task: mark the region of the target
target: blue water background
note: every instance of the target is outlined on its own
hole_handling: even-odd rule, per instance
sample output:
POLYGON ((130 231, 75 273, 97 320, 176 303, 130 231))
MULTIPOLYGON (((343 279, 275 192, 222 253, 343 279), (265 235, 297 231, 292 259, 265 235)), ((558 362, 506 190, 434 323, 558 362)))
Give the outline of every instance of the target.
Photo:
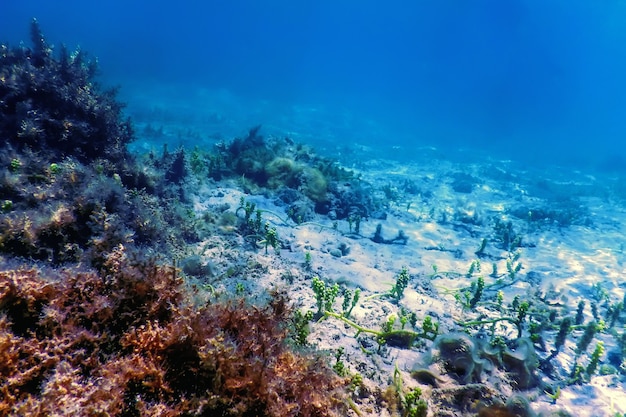
POLYGON ((105 83, 121 84, 123 96, 133 110, 135 95, 148 94, 151 87, 173 85, 180 100, 198 100, 198 91, 222 91, 244 103, 275 103, 263 114, 244 104, 236 108, 242 121, 259 123, 290 124, 300 109, 307 109, 308 130, 321 125, 319 136, 328 135, 348 146, 353 143, 403 149, 402 156, 409 157, 426 144, 446 149, 458 147, 535 164, 550 162, 626 170, 626 2, 615 0, 512 0, 372 1, 364 0, 268 1, 224 0, 163 2, 157 1, 110 0, 106 2, 22 0, 4 0, 0 17, 0 40, 15 45, 28 40, 29 21, 36 16, 49 42, 81 47, 99 58, 105 83), (254 117, 241 117, 248 109, 254 117))

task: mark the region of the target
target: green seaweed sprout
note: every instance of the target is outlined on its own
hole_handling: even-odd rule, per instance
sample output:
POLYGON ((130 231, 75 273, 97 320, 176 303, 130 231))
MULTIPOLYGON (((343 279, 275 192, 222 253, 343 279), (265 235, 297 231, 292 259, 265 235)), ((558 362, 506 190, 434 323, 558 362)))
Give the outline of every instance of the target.
POLYGON ((306 271, 311 271, 312 269, 312 256, 311 252, 307 251, 306 251, 304 255, 304 261, 303 266, 306 271))
POLYGON ((339 293, 340 289, 339 284, 336 283, 331 286, 327 286, 325 282, 318 277, 316 275, 312 280, 312 288, 314 292, 316 300, 316 304, 318 308, 316 315, 319 317, 323 316, 327 311, 332 311, 332 307, 336 298, 339 293))
POLYGON ((481 265, 479 260, 474 260, 470 265, 470 266, 466 275, 467 278, 471 278, 474 274, 474 273, 482 271, 481 270, 481 265))
POLYGON ((9 212, 13 210, 13 201, 11 200, 3 200, 1 204, 0 205, 0 210, 5 213, 9 212))
POLYGON ((347 289, 344 290, 342 306, 343 316, 349 318, 354 308, 358 303, 360 296, 361 289, 357 288, 352 292, 351 290, 347 289))
POLYGON ((406 266, 403 266, 400 272, 396 276, 396 281, 388 292, 378 293, 369 296, 364 299, 366 301, 377 298, 387 297, 391 297, 395 302, 399 302, 403 298, 404 292, 408 286, 410 279, 410 275, 408 270, 406 266))
POLYGON ((56 175, 60 173, 61 173, 62 169, 60 165, 56 163, 51 163, 49 166, 49 170, 52 175, 56 175))
POLYGON ((346 317, 340 314, 328 310, 323 314, 327 317, 334 317, 342 321, 357 330, 355 337, 356 339, 361 333, 373 335, 380 346, 386 344, 402 348, 410 348, 419 339, 423 339, 434 340, 439 333, 439 327, 438 323, 432 321, 431 316, 426 316, 423 322, 421 331, 414 331, 403 329, 398 329, 394 328, 395 318, 391 317, 384 323, 381 330, 370 329, 360 325, 346 317))
POLYGON ((604 353, 604 341, 598 341, 592 354, 589 362, 586 368, 586 372, 588 376, 592 376, 597 370, 600 358, 604 353))
POLYGON ((10 160, 9 168, 10 172, 15 173, 17 173, 20 169, 22 167, 22 163, 19 159, 15 158, 14 158, 10 160))
POLYGON ((521 251, 516 251, 511 253, 510 254, 509 259, 507 259, 506 265, 507 273, 510 279, 513 280, 516 278, 517 273, 519 273, 523 267, 521 262, 518 261, 521 255, 521 251))
POLYGON ((398 301, 404 296, 404 292, 408 285, 410 280, 410 276, 407 268, 404 265, 401 270, 396 277, 396 282, 391 289, 389 295, 398 301))
POLYGON ((464 321, 456 321, 457 324, 465 328, 476 326, 493 325, 502 322, 507 322, 513 324, 518 330, 517 338, 521 338, 523 331, 523 325, 530 308, 530 303, 526 301, 519 302, 517 298, 511 303, 516 315, 514 317, 504 316, 488 319, 464 321))
POLYGON ((600 357, 601 357, 604 352, 604 344, 602 341, 598 341, 592 354, 589 362, 586 368, 581 365, 579 361, 581 356, 585 353, 588 347, 597 333, 602 331, 606 328, 604 322, 591 321, 584 327, 584 331, 577 344, 575 351, 574 365, 572 369, 568 383, 570 384, 583 382, 588 379, 596 372, 600 357))
POLYGON ((396 362, 393 377, 393 384, 395 391, 400 403, 400 407, 402 411, 402 417, 427 417, 428 405, 426 401, 421 397, 422 393, 420 388, 416 387, 410 390, 406 394, 403 385, 403 380, 399 369, 396 362))
POLYGON ((272 227, 268 221, 263 221, 263 213, 268 211, 255 208, 257 204, 247 201, 242 196, 240 199, 240 205, 235 212, 235 215, 239 215, 239 212, 243 210, 244 214, 244 222, 245 230, 252 233, 244 237, 247 239, 254 239, 254 244, 264 246, 265 254, 269 253, 267 248, 272 247, 277 253, 280 248, 280 242, 278 236, 276 227, 272 227))
POLYGON ((440 271, 438 267, 439 266, 432 264, 433 273, 427 276, 430 280, 438 278, 446 277, 447 278, 457 278, 463 276, 463 274, 455 271, 440 271))
POLYGON ((342 359, 341 359, 345 352, 344 348, 343 347, 339 347, 335 353, 335 362, 333 365, 333 369, 337 374, 338 376, 342 377, 346 377, 349 373, 347 368, 345 364, 342 359))
POLYGON ((577 306, 577 310, 575 318, 575 325, 579 325, 583 324, 584 320, 584 312, 585 302, 584 300, 580 300, 577 306))
POLYGON ((485 251, 488 241, 486 238, 483 238, 479 246, 478 250, 474 252, 476 256, 477 256, 480 258, 487 255, 486 254, 485 251))
POLYGON ((272 247, 277 252, 280 248, 280 244, 277 233, 276 227, 270 227, 269 222, 265 222, 264 229, 264 238, 257 243, 265 246, 265 254, 269 253, 268 252, 268 247, 272 247))
POLYGON ((299 310, 295 310, 293 320, 292 318, 293 332, 293 337, 294 343, 298 346, 307 346, 307 339, 310 333, 310 328, 309 323, 314 319, 313 312, 309 310, 305 313, 303 313, 299 310))

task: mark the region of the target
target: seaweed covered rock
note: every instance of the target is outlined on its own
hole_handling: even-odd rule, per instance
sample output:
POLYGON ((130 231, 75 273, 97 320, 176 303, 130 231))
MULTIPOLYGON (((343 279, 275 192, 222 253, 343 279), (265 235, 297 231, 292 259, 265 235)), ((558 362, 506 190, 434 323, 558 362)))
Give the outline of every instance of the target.
POLYGON ((59 274, 34 269, 0 270, 0 415, 40 416, 52 415, 60 410, 76 415, 262 416, 325 416, 346 415, 342 391, 347 382, 336 375, 321 356, 292 350, 286 342, 285 321, 291 312, 283 295, 275 294, 265 305, 252 305, 243 301, 210 302, 201 308, 193 307, 174 268, 161 267, 153 263, 132 263, 121 245, 109 254, 101 273, 67 270, 59 274))
POLYGON ((43 152, 57 159, 70 155, 83 162, 101 158, 116 160, 123 158, 126 153, 126 144, 132 140, 131 122, 122 119, 122 105, 115 99, 116 89, 104 90, 95 82, 97 61, 87 59, 86 54, 79 50, 71 54, 62 46, 57 57, 53 56, 53 47, 47 43, 36 19, 31 24, 32 48, 0 45, 0 136, 5 147, 18 151, 30 150, 34 152, 43 152))
MULTIPOLYGON (((260 132, 261 126, 255 126, 242 138, 237 138, 228 144, 218 144, 206 165, 209 176, 217 180, 236 176, 242 179, 244 188, 251 193, 258 193, 265 187, 276 191, 283 203, 290 205, 296 200, 309 202, 310 210, 320 214, 328 215, 332 219, 345 219, 351 216, 362 218, 369 218, 383 206, 372 196, 372 188, 366 184, 352 171, 344 168, 331 159, 317 154, 307 146, 295 143, 290 138, 265 138, 260 132)), ((292 216, 293 220, 297 222, 306 217, 292 216)), ((199 169, 195 171, 203 174, 204 169, 199 169)), ((297 211, 303 212, 300 206, 297 211)))
POLYGON ((451 333, 437 336, 434 342, 431 354, 431 362, 440 364, 445 372, 451 375, 461 383, 466 384, 474 382, 481 382, 483 371, 492 369, 492 365, 489 361, 481 357, 473 340, 467 335, 463 333, 451 333))
POLYGON ((95 81, 96 61, 87 59, 82 50, 70 55, 63 46, 55 58, 35 19, 31 25, 32 47, 9 48, 6 44, 0 46, 0 175, 0 252, 25 259, 48 262, 55 265, 82 262, 99 267, 108 252, 120 244, 146 248, 167 255, 186 241, 195 239, 191 220, 181 205, 179 194, 168 191, 178 185, 185 174, 184 156, 180 151, 159 165, 153 162, 141 164, 128 152, 126 146, 133 138, 130 122, 122 118, 123 105, 115 100, 115 90, 103 91, 95 81))
MULTIPOLYGON (((429 362, 438 366, 441 371, 451 376, 461 384, 478 383, 482 382, 484 373, 492 370, 497 367, 505 371, 508 379, 513 388, 522 390, 534 387, 539 381, 537 374, 539 363, 532 341, 528 338, 519 338, 511 342, 511 346, 493 346, 480 338, 473 338, 464 333, 450 333, 439 335, 434 341, 429 362)), ((419 363, 415 369, 421 369, 419 363)))

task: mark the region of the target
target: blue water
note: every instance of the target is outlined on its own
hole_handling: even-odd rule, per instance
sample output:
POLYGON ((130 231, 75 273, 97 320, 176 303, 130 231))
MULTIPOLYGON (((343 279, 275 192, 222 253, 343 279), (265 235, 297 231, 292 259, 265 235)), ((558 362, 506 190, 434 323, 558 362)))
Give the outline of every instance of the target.
MULTIPOLYGON (((122 94, 131 112, 139 106, 138 94, 148 95, 154 86, 172 85, 180 102, 194 103, 209 92, 220 91, 232 98, 219 117, 267 124, 292 130, 301 125, 343 142, 402 147, 408 156, 420 146, 459 147, 532 163, 554 162, 579 166, 607 165, 622 170, 626 152, 626 1, 565 0, 389 1, 346 0, 288 1, 223 0, 166 2, 154 1, 110 0, 106 2, 22 0, 3 0, 0 22, 0 39, 11 44, 28 41, 29 20, 36 16, 50 43, 64 43, 71 48, 79 46, 99 58, 105 83, 122 85, 122 94), (258 103, 267 103, 260 112, 258 103)), ((189 111, 206 111, 193 105, 189 111)), ((311 130, 306 137, 316 138, 311 130)))

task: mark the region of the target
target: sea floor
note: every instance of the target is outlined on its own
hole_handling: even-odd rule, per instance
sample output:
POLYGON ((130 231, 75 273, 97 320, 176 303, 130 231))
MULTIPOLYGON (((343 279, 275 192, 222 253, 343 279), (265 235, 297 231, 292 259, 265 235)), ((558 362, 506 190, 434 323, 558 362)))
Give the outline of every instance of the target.
MULTIPOLYGON (((244 293, 255 296, 276 288, 286 291, 294 307, 302 312, 318 310, 311 281, 317 276, 330 286, 337 282, 341 289, 332 309, 341 315, 344 290, 360 290, 360 297, 348 319, 362 328, 379 332, 387 326, 419 332, 426 316, 439 325, 439 334, 468 334, 476 347, 480 338, 517 340, 519 323, 524 338, 532 337, 533 353, 526 351, 522 343, 507 348, 523 371, 510 364, 486 364, 482 355, 470 369, 465 364, 452 373, 450 363, 444 364, 442 347, 423 337, 410 347, 381 344, 373 332, 361 331, 333 315, 311 322, 307 346, 328 352, 331 362, 338 350, 349 374, 361 374, 364 382, 355 394, 356 410, 367 417, 391 415, 383 400, 385 390, 400 378, 406 387, 420 387, 431 416, 476 416, 482 404, 475 384, 481 384, 491 400, 527 399, 533 412, 545 416, 564 411, 573 416, 612 416, 626 413, 626 375, 623 302, 625 293, 626 190, 618 176, 553 166, 539 168, 491 157, 487 153, 460 149, 443 149, 423 143, 410 149, 396 145, 392 139, 374 147, 359 134, 364 125, 348 115, 336 115, 329 121, 320 109, 277 106, 266 102, 244 103, 225 92, 200 92, 191 99, 168 92, 142 89, 143 95, 126 92, 139 137, 133 148, 138 153, 164 146, 204 147, 242 135, 252 126, 264 123, 263 134, 290 137, 336 159, 357 174, 387 203, 379 216, 362 219, 358 227, 345 220, 335 221, 322 214, 300 225, 288 219, 286 207, 268 189, 258 194, 245 193, 238 180, 190 182, 187 191, 197 217, 236 215, 242 198, 263 210, 263 218, 275 228, 281 244, 278 250, 255 247, 225 224, 217 233, 187 250, 189 255, 199 256, 211 274, 189 279, 220 293, 244 293), (577 317, 580 324, 570 329, 564 343, 549 361, 563 317, 577 317), (403 268, 411 278, 400 298, 389 294, 403 268), (585 349, 579 349, 586 325, 604 322, 585 349), (594 372, 576 382, 570 381, 576 363, 594 372), (588 368, 599 341, 605 345, 596 370, 588 368), (520 303, 528 302, 526 316, 517 324, 520 303), (478 300, 473 300, 480 277, 484 286, 478 300), (412 314, 416 319, 415 327, 401 319, 412 314), (392 240, 401 233, 406 239, 392 240)), ((377 127, 371 135, 385 134, 377 127)))

